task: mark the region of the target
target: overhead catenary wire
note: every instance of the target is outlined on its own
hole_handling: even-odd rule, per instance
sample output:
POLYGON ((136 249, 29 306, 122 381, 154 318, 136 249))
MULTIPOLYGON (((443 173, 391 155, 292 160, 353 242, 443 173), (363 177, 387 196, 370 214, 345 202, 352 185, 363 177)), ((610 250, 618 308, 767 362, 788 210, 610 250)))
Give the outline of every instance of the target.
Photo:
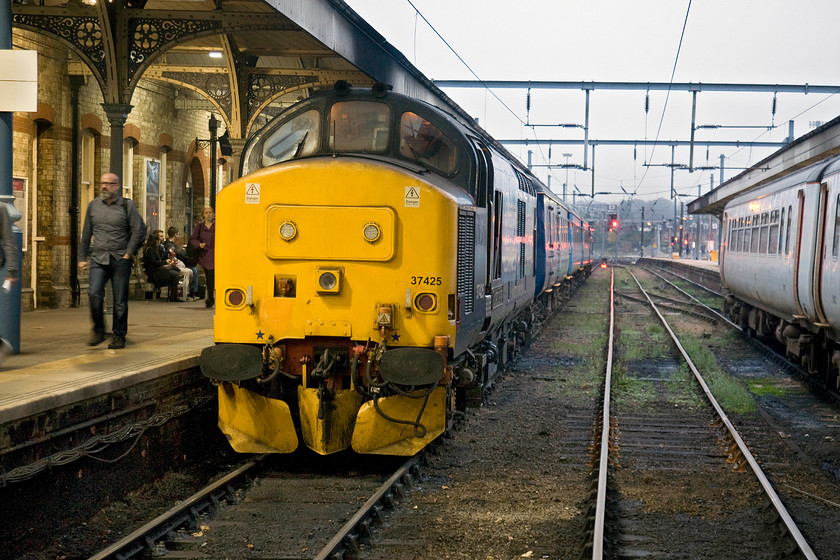
MULTIPOLYGON (((656 135, 653 146, 651 149, 650 158, 652 161, 657 145, 663 124, 671 91, 670 84, 673 84, 685 33, 691 8, 691 0, 689 0, 687 6, 682 29, 679 42, 678 44, 668 88, 663 108, 661 113, 656 135)), ((636 194, 642 183, 646 179, 648 168, 645 168, 643 175, 636 186, 633 194, 636 194)), ((647 111, 647 101, 646 103, 646 113, 647 111)))

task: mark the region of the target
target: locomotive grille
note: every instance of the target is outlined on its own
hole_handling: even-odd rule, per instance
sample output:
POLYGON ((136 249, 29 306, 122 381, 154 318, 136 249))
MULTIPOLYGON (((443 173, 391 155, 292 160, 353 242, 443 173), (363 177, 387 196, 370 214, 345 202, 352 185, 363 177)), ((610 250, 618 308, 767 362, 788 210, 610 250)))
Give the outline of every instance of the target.
POLYGON ((457 288, 457 293, 463 305, 462 310, 465 315, 473 312, 474 302, 474 281, 475 267, 474 263, 475 241, 475 213, 462 210, 459 213, 458 236, 457 288))

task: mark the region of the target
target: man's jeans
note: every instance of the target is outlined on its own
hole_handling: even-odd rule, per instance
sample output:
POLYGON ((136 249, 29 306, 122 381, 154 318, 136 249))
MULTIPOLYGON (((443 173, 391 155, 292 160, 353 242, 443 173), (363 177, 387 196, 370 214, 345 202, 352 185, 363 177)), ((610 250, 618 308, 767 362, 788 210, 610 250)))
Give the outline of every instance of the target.
POLYGON ((89 286, 89 299, 92 319, 94 324, 94 332, 104 334, 105 328, 103 312, 105 291, 105 285, 110 278, 112 284, 113 302, 113 335, 125 338, 127 333, 128 317, 128 292, 131 273, 132 259, 112 259, 108 265, 104 265, 91 261, 90 265, 89 286))

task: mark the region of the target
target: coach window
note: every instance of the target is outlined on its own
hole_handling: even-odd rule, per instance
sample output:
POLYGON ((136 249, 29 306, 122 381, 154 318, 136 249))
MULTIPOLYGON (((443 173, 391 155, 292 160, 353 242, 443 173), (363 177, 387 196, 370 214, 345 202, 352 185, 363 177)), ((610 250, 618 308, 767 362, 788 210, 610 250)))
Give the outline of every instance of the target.
POLYGON ((840 194, 836 199, 835 220, 834 227, 833 244, 832 253, 833 257, 838 258, 838 250, 840 247, 840 194))
POLYGON ((743 230, 744 234, 744 238, 742 247, 742 251, 749 252, 751 247, 752 232, 752 228, 746 228, 743 230))
POLYGON ((791 225, 792 219, 792 206, 788 206, 788 214, 786 227, 785 234, 785 254, 789 254, 790 244, 791 225))
POLYGON ((767 246, 768 242, 769 227, 768 222, 768 213, 764 212, 761 216, 761 222, 759 241, 758 252, 764 254, 768 252, 767 246))
POLYGON ((456 148, 450 139, 436 126, 427 120, 411 112, 404 112, 400 120, 400 154, 405 157, 435 168, 447 174, 453 174, 456 168, 456 148))
POLYGON ((778 253, 781 254, 783 246, 782 243, 784 234, 785 214, 785 208, 781 208, 781 213, 779 233, 778 244, 778 253))
POLYGON ((779 210, 775 210, 770 213, 769 238, 767 252, 771 254, 776 254, 779 241, 779 210))
POLYGON ((262 166, 268 166, 294 158, 310 155, 317 151, 320 126, 320 116, 318 110, 309 110, 289 120, 272 133, 264 142, 262 152, 262 166))

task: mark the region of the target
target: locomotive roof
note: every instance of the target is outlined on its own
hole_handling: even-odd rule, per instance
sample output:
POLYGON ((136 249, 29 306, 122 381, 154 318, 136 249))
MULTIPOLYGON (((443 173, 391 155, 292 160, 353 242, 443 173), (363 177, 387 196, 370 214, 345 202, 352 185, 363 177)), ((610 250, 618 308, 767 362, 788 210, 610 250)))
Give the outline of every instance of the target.
MULTIPOLYGON (((580 217, 571 207, 564 203, 525 166, 514 156, 473 121, 467 121, 445 109, 406 95, 389 91, 387 86, 378 83, 371 88, 353 88, 348 83, 338 82, 334 88, 319 91, 290 107, 275 117, 253 136, 242 154, 246 156, 253 142, 258 141, 264 131, 269 130, 279 121, 285 121, 314 107, 322 107, 332 102, 354 100, 379 101, 403 111, 411 111, 427 119, 466 148, 470 143, 466 136, 472 135, 489 145, 503 157, 521 173, 530 180, 538 192, 546 194, 556 203, 562 206, 575 216, 580 217)), ((467 170, 459 170, 453 177, 460 183, 465 181, 467 176, 462 174, 467 170)), ((247 157, 243 157, 242 161, 243 167, 247 164, 247 157)), ((376 157, 375 153, 369 156, 376 157)))

